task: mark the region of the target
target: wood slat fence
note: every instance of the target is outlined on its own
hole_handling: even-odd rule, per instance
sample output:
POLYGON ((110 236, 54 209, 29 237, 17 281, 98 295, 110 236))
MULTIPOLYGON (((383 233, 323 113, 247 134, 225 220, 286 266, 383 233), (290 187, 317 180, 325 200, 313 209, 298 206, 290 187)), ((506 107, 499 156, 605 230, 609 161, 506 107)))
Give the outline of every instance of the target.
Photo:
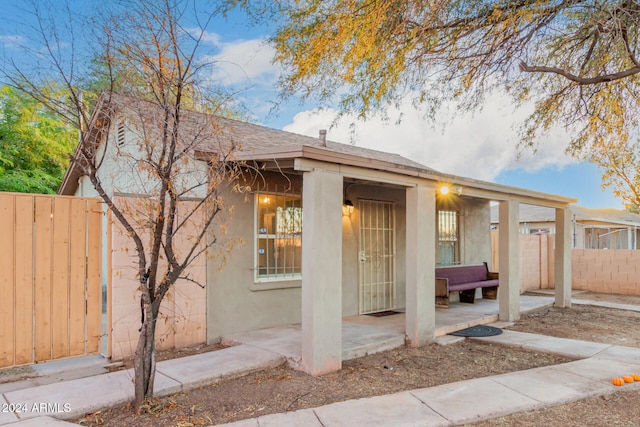
POLYGON ((8 193, 0 193, 0 368, 34 363, 69 357, 98 353, 101 347, 102 327, 102 284, 101 271, 102 249, 102 213, 100 201, 96 199, 73 197, 8 193))

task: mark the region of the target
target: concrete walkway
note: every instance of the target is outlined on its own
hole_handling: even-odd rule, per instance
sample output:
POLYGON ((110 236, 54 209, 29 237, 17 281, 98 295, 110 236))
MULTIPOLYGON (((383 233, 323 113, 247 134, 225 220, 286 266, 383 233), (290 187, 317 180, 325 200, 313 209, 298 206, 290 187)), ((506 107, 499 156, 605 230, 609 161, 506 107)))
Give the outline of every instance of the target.
MULTIPOLYGON (((504 345, 519 346, 536 351, 557 354, 580 360, 553 366, 458 382, 381 396, 336 403, 315 408, 245 420, 227 425, 236 427, 293 426, 316 426, 321 427, 369 425, 386 426, 445 426, 477 421, 563 403, 640 387, 640 382, 614 388, 611 378, 640 372, 640 348, 631 348, 510 331, 505 331, 502 335, 476 339, 504 345)), ((69 426, 73 424, 57 420, 76 418, 86 413, 131 401, 133 390, 131 369, 116 372, 28 387, 18 387, 2 393, 0 413, 0 425, 7 424, 18 426, 69 426)), ((285 361, 284 351, 276 352, 246 344, 241 344, 223 350, 158 363, 155 387, 156 395, 161 396, 216 383, 222 378, 228 378, 279 365, 285 361)), ((287 342, 281 340, 280 344, 286 348, 287 342)), ((594 305, 601 305, 597 302, 588 301, 594 305)), ((634 308, 622 306, 616 308, 634 308)))
POLYGON ((281 414, 275 414, 224 425, 236 427, 299 426, 335 427, 368 425, 385 426, 448 426, 474 422, 608 394, 620 391, 640 388, 640 383, 627 384, 623 387, 616 387, 611 384, 611 378, 640 372, 640 349, 508 331, 501 335, 475 339, 502 345, 519 346, 536 351, 583 359, 558 365, 463 381, 387 395, 336 403, 316 408, 281 414))

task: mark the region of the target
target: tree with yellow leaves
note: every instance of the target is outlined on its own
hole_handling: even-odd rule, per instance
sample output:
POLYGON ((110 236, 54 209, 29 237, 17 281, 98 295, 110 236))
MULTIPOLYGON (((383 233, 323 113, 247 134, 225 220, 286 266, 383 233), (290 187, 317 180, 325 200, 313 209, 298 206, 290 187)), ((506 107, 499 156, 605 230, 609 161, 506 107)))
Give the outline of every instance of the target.
POLYGON ((276 59, 285 71, 281 81, 284 95, 314 96, 322 102, 332 103, 338 100, 343 113, 357 113, 361 118, 396 105, 409 97, 418 105, 425 107, 427 116, 432 117, 443 102, 454 100, 463 111, 481 108, 485 95, 497 91, 511 95, 517 104, 534 103, 536 109, 522 126, 522 146, 535 148, 537 138, 553 126, 564 126, 572 136, 566 149, 574 156, 595 162, 604 169, 604 185, 614 187, 614 192, 629 204, 640 205, 637 132, 639 104, 640 60, 637 54, 640 23, 640 2, 628 0, 334 0, 300 0, 280 3, 280 25, 272 39, 277 51, 276 59))

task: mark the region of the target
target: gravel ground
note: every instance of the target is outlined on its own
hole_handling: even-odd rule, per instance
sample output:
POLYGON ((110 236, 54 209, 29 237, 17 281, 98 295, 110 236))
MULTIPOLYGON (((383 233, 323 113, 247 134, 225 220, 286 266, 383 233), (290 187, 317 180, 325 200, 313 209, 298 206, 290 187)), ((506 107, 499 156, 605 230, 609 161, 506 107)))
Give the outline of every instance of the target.
MULTIPOLYGON (((419 349, 401 348, 345 362, 341 371, 319 377, 312 377, 282 366, 193 391, 153 400, 141 415, 135 415, 129 405, 89 414, 76 422, 85 425, 116 426, 175 426, 179 427, 213 425, 269 414, 320 406, 334 402, 432 386, 450 382, 562 363, 568 360, 555 356, 466 340, 449 346, 433 344, 419 349)), ((545 308, 526 315, 510 329, 556 336, 631 346, 640 346, 640 332, 636 326, 640 318, 639 312, 575 305, 572 309, 545 308)), ((571 426, 638 426, 640 413, 640 391, 621 391, 613 395, 473 424, 479 426, 546 426, 550 427, 571 426)), ((626 300, 622 297, 582 294, 578 297, 617 302, 640 303, 640 298, 626 300)))

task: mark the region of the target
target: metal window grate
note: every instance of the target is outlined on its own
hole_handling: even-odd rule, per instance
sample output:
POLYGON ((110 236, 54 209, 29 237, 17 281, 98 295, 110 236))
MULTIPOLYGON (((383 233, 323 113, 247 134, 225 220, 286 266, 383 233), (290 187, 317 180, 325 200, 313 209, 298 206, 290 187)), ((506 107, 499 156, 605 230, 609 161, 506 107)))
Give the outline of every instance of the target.
POLYGON ((256 194, 256 272, 257 279, 283 279, 301 276, 302 224, 302 201, 300 195, 262 192, 256 194))
POLYGON ((438 211, 437 220, 438 218, 438 238, 439 260, 438 265, 442 266, 459 264, 459 216, 457 211, 442 211, 438 211))

